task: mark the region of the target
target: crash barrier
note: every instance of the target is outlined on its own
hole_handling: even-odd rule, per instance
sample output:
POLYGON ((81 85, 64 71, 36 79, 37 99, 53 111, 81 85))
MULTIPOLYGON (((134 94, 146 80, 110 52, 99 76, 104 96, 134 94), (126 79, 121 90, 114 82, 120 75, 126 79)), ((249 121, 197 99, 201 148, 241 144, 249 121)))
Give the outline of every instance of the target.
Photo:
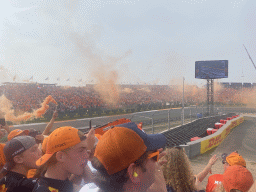
MULTIPOLYGON (((221 128, 215 130, 213 134, 207 136, 188 143, 184 145, 181 145, 185 150, 189 158, 192 158, 199 155, 204 153, 218 146, 224 140, 234 127, 238 126, 240 124, 244 121, 244 117, 243 116, 239 116, 237 117, 236 117, 227 121, 221 128)), ((212 132, 214 130, 213 128, 212 132)))
POLYGON ((220 119, 225 119, 230 116, 234 114, 230 114, 218 116, 207 117, 195 120, 190 123, 173 128, 169 130, 167 130, 161 133, 167 138, 167 142, 166 147, 170 147, 180 145, 188 145, 186 144, 192 140, 190 139, 196 137, 200 137, 202 138, 206 136, 207 136, 207 128, 212 127, 214 127, 215 123, 220 121, 220 119))

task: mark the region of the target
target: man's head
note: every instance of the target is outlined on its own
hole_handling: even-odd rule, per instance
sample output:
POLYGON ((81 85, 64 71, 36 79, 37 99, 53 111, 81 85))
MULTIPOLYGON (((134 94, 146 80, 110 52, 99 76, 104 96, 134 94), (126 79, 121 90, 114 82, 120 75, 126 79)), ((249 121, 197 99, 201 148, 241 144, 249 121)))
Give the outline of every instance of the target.
POLYGON ((7 142, 5 146, 4 147, 4 154, 6 158, 6 163, 4 166, 4 170, 9 171, 16 167, 22 167, 28 170, 37 168, 36 163, 36 161, 40 158, 41 154, 41 152, 38 148, 38 144, 36 144, 35 140, 33 137, 27 136, 20 136, 14 138, 7 142))
POLYGON ((222 162, 224 165, 224 171, 230 166, 236 165, 240 165, 241 166, 246 167, 246 163, 242 156, 237 153, 239 152, 235 151, 228 155, 227 153, 223 153, 221 156, 222 158, 222 162))
POLYGON ((57 165, 59 166, 68 173, 73 173, 71 174, 79 175, 83 174, 84 168, 87 163, 88 155, 87 150, 91 148, 90 144, 87 142, 91 140, 90 137, 94 138, 94 135, 89 133, 87 137, 81 132, 77 129, 72 127, 60 127, 53 131, 49 136, 43 145, 44 145, 45 153, 37 162, 37 166, 45 166, 46 168, 53 165, 57 165))
POLYGON ((136 187, 141 190, 149 187, 154 182, 155 170, 156 162, 159 155, 158 149, 162 148, 166 142, 166 138, 162 134, 148 135, 139 129, 135 123, 125 123, 127 124, 117 125, 121 127, 115 127, 109 130, 102 136, 97 145, 95 151, 94 158, 92 161, 93 166, 100 172, 101 176, 110 181, 106 186, 106 181, 103 187, 113 187, 117 184, 121 186, 115 186, 115 190, 120 190, 125 184, 130 183, 130 186, 136 187))
POLYGON ((242 192, 246 192, 250 189, 254 182, 251 172, 244 167, 239 165, 232 165, 227 168, 223 175, 223 185, 226 191, 229 192, 234 190, 238 190, 242 192))
POLYGON ((25 136, 29 134, 29 130, 24 130, 16 129, 14 130, 9 133, 7 138, 8 140, 9 141, 14 138, 18 136, 25 136))

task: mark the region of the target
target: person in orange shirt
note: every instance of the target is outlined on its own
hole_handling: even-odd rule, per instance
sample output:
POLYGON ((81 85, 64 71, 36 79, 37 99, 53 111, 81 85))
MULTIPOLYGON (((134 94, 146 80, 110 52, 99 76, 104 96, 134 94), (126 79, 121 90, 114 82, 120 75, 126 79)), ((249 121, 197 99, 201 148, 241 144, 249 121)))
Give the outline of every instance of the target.
MULTIPOLYGON (((6 144, 0 143, 0 170, 1 170, 6 162, 6 161, 3 150, 5 145, 6 144)), ((0 174, 0 180, 3 176, 3 174, 0 174)))
POLYGON ((231 165, 233 166, 228 166, 223 175, 223 182, 217 186, 215 191, 217 192, 222 191, 231 192, 248 192, 253 185, 254 181, 253 182, 253 177, 250 171, 243 166, 239 165, 231 165))
MULTIPOLYGON (((246 167, 246 163, 242 156, 238 154, 237 150, 229 155, 227 153, 223 153, 221 156, 224 170, 224 172, 226 171, 228 167, 235 165, 239 165, 245 167, 246 167)), ((219 183, 220 185, 223 181, 223 174, 213 174, 215 175, 211 175, 208 179, 208 182, 206 188, 206 192, 210 192, 214 191, 214 190, 219 183)))

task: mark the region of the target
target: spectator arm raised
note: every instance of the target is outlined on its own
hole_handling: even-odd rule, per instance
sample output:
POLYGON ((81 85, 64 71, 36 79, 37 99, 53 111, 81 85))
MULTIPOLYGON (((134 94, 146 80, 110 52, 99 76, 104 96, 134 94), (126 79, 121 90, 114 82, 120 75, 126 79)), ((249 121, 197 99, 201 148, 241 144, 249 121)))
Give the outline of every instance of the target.
POLYGON ((52 128, 56 118, 58 117, 58 112, 56 111, 54 111, 52 118, 46 127, 42 134, 43 135, 47 135, 51 132, 50 131, 52 128))

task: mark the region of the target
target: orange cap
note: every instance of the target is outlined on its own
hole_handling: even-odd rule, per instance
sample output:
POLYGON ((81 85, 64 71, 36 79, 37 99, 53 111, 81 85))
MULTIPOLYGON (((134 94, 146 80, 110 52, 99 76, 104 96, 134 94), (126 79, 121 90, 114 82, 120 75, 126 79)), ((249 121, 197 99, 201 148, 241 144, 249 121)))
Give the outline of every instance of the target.
POLYGON ((246 163, 242 156, 237 153, 238 152, 234 152, 232 153, 228 156, 226 158, 227 163, 231 166, 234 165, 238 165, 246 167, 246 163))
POLYGON ((24 130, 16 129, 12 131, 11 131, 8 136, 7 139, 8 137, 8 141, 9 141, 15 137, 19 136, 20 134, 25 133, 27 136, 29 134, 29 130, 24 130))
POLYGON ((247 192, 250 189, 254 182, 253 177, 250 171, 244 167, 239 165, 232 165, 234 166, 229 166, 226 170, 223 175, 223 185, 226 191, 230 191, 231 189, 235 189, 239 190, 243 192, 247 192))
POLYGON ((0 166, 4 166, 5 162, 6 164, 6 159, 4 154, 3 149, 5 145, 6 144, 0 143, 0 166))
POLYGON ((99 141, 101 139, 102 135, 98 134, 95 134, 95 136, 99 141))
MULTIPOLYGON (((45 144, 46 146, 46 152, 40 159, 36 161, 36 165, 39 166, 40 166, 47 162, 52 156, 55 153, 71 147, 81 142, 81 140, 78 134, 78 129, 71 127, 67 126, 65 127, 61 127, 56 129, 49 135, 48 140, 45 144)), ((87 136, 84 136, 84 140, 86 137, 87 136)))
POLYGON ((128 167, 129 165, 137 160, 146 152, 147 148, 142 138, 134 131, 130 129, 122 127, 114 127, 103 134, 96 147, 94 156, 101 162, 107 171, 109 175, 116 173, 128 167))

